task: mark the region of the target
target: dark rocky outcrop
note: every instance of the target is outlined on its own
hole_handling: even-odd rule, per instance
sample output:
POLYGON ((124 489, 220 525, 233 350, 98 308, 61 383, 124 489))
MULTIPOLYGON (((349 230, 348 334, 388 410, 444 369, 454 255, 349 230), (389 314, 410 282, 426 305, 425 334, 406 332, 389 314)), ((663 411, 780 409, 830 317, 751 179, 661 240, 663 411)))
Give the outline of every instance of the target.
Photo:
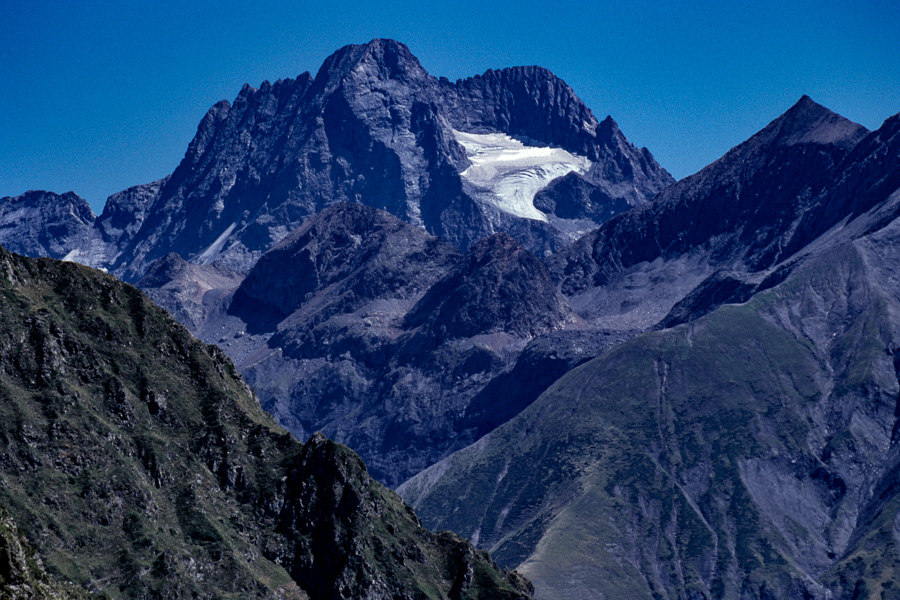
POLYGON ((240 286, 237 297, 244 302, 251 301, 276 311, 283 317, 295 312, 313 296, 328 291, 333 296, 325 307, 320 300, 317 306, 320 321, 338 312, 352 312, 367 303, 384 297, 407 298, 420 294, 447 271, 459 256, 459 252, 452 246, 414 227, 409 226, 388 213, 363 206, 343 203, 325 211, 299 228, 262 257, 240 286))
POLYGON ((507 235, 500 233, 485 239, 473 246, 447 276, 432 286, 404 318, 404 328, 409 329, 419 328, 416 338, 426 345, 437 345, 450 340, 500 332, 515 336, 531 337, 562 327, 575 320, 564 298, 558 294, 544 264, 507 235))
MULTIPOLYGON (((397 496, 370 478, 363 462, 348 449, 316 435, 303 445, 275 424, 220 350, 197 341, 137 289, 83 266, 46 259, 29 259, 0 250, 0 500, 51 574, 60 581, 115 598, 436 598, 530 598, 530 585, 517 574, 500 571, 488 556, 452 534, 427 532, 397 496)), ((4 515, 0 514, 0 589, 4 597, 54 597, 26 553, 23 560, 4 515), (40 594, 16 596, 23 568, 40 594)))

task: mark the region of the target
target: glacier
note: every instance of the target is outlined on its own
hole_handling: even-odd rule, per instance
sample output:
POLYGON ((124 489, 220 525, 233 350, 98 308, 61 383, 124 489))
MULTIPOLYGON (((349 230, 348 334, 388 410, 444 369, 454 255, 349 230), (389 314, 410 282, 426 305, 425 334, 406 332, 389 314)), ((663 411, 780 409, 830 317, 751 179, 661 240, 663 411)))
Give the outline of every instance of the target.
POLYGON ((555 179, 574 171, 580 174, 586 173, 591 168, 591 160, 575 155, 561 148, 532 146, 503 133, 478 134, 452 130, 454 138, 465 149, 470 165, 460 175, 477 190, 479 199, 495 206, 501 211, 520 217, 547 222, 547 215, 534 207, 533 200, 535 195, 555 179))

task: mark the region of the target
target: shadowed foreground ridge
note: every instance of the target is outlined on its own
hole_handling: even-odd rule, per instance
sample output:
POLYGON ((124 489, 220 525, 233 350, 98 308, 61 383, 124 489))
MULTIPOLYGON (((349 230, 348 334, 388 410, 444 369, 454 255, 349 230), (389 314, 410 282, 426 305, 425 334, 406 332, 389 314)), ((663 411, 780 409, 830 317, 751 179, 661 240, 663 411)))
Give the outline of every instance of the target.
POLYGON ((0 508, 0 596, 5 600, 71 600, 92 598, 93 596, 72 586, 60 584, 48 575, 30 545, 23 538, 15 522, 6 511, 0 508))
POLYGON ((273 423, 219 349, 198 342, 136 289, 100 272, 70 263, 20 257, 0 250, 0 501, 53 579, 114 598, 530 598, 529 584, 516 574, 500 572, 486 554, 450 533, 434 534, 422 528, 412 511, 393 493, 370 478, 362 461, 348 449, 316 435, 303 446, 273 423))

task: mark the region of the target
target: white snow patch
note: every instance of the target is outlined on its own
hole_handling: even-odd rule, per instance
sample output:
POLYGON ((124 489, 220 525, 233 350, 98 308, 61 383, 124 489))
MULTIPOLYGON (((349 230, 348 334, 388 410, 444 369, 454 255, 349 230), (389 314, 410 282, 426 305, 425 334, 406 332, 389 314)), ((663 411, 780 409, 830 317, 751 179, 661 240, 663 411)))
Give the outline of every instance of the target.
POLYGON ((470 537, 470 542, 473 546, 477 547, 480 537, 481 532, 481 528, 479 525, 470 537))
POLYGON ((200 254, 197 260, 198 264, 209 264, 214 260, 221 251, 228 238, 234 230, 237 224, 238 223, 233 223, 209 246, 200 254))
POLYGON ((80 249, 73 249, 66 254, 61 260, 65 262, 79 262, 79 257, 80 259, 82 253, 80 249))
POLYGON ((534 207, 533 202, 535 195, 552 181, 573 171, 583 174, 590 168, 591 162, 587 158, 574 155, 560 148, 529 146, 503 133, 479 134, 467 133, 453 130, 454 137, 465 149, 471 164, 461 175, 468 182, 489 193, 485 199, 498 207, 502 211, 521 217, 537 220, 547 221, 546 215, 534 207))

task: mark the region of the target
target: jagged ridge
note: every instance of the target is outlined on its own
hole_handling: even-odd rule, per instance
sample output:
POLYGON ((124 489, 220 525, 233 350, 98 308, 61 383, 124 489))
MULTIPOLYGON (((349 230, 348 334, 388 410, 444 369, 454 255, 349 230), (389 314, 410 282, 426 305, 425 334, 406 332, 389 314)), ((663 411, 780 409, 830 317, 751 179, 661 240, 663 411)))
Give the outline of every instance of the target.
POLYGON ((428 75, 405 45, 391 40, 374 40, 367 44, 342 48, 327 59, 314 77, 308 73, 255 88, 246 84, 232 104, 224 100, 212 107, 202 120, 183 160, 170 177, 114 195, 95 224, 90 243, 68 243, 73 259, 107 269, 130 281, 138 279, 153 261, 172 251, 193 262, 207 264, 221 259, 233 270, 247 272, 257 259, 310 216, 337 202, 360 203, 385 210, 464 249, 495 231, 507 231, 540 256, 571 241, 570 229, 584 231, 616 210, 643 201, 673 180, 646 151, 633 148, 610 119, 600 124, 569 87, 547 70, 535 66, 504 69, 454 83, 428 75), (453 130, 504 133, 526 139, 532 144, 561 147, 595 162, 582 183, 614 199, 601 211, 588 206, 576 211, 575 225, 568 224, 571 211, 528 220, 499 207, 490 195, 466 188, 460 174, 468 164, 466 152, 454 138, 453 130))

